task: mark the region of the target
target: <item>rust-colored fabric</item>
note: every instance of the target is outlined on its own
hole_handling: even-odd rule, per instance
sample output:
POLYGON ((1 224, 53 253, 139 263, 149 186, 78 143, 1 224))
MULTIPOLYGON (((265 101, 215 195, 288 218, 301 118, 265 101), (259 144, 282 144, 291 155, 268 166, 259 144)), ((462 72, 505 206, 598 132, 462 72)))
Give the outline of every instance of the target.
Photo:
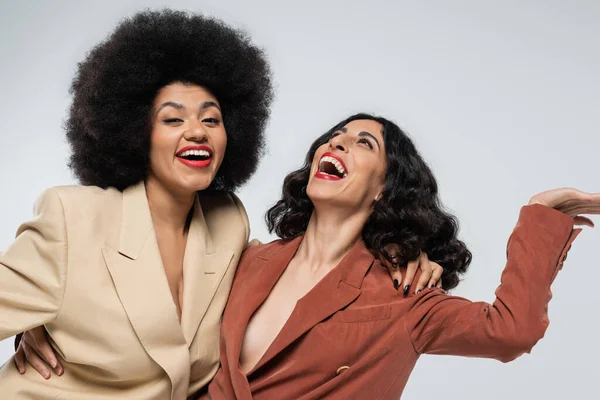
POLYGON ((340 264, 299 301, 288 321, 255 368, 246 375, 240 369, 239 359, 242 342, 248 321, 267 297, 299 246, 302 238, 287 242, 278 241, 249 249, 242 256, 223 318, 221 340, 221 368, 201 399, 277 400, 292 399, 399 399, 421 353, 493 358, 506 362, 528 352, 543 335, 548 325, 547 304, 551 297, 550 286, 579 230, 573 230, 573 220, 564 214, 541 205, 523 206, 518 223, 508 243, 508 259, 494 303, 475 302, 446 294, 442 289, 428 289, 416 295, 405 296, 390 285, 388 273, 373 257, 360 241, 340 264))

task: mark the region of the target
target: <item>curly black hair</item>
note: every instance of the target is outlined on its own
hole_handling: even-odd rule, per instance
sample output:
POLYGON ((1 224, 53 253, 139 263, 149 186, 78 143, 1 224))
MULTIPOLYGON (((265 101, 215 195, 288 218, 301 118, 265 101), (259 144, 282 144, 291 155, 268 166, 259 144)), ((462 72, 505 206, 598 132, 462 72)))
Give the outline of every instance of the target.
POLYGON ((438 186, 432 171, 420 155, 411 139, 395 124, 387 119, 363 113, 351 116, 340 122, 316 140, 311 146, 302 168, 289 174, 284 181, 281 199, 267 212, 266 219, 269 230, 285 240, 293 239, 306 231, 313 209, 313 205, 306 192, 312 162, 317 148, 328 142, 333 134, 350 122, 356 120, 374 120, 382 125, 387 161, 386 181, 380 198, 374 205, 373 210, 362 231, 362 237, 367 248, 377 256, 382 255, 391 261, 402 265, 417 258, 423 249, 430 259, 440 264, 443 268, 442 282, 444 289, 448 290, 456 287, 460 281, 459 276, 465 273, 471 261, 472 255, 464 243, 457 238, 458 220, 443 209, 438 194, 438 186), (399 253, 393 256, 384 251, 387 244, 399 244, 399 253))
POLYGON ((162 87, 175 82, 200 85, 210 90, 220 102, 228 141, 225 158, 210 188, 219 191, 233 191, 248 180, 255 170, 264 149, 264 132, 273 96, 270 69, 264 52, 252 43, 245 32, 231 28, 220 20, 197 14, 165 9, 158 11, 144 11, 122 21, 108 38, 91 50, 84 61, 80 63, 70 91, 73 99, 65 129, 72 152, 69 166, 82 184, 116 188, 122 190, 145 179, 149 170, 151 111, 155 97, 162 87))

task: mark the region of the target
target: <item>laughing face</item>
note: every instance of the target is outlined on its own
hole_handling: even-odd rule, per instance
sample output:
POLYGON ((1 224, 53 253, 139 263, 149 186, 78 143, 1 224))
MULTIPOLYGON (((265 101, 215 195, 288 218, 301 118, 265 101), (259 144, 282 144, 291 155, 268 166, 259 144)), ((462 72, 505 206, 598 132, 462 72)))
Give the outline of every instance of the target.
POLYGON ((307 194, 314 204, 324 202, 350 208, 354 210, 361 209, 370 212, 373 204, 381 194, 385 182, 386 166, 386 155, 381 124, 372 120, 353 120, 331 135, 330 140, 318 148, 313 158, 309 181, 307 188, 307 194))
POLYGON ((191 193, 205 189, 211 184, 223 160, 227 142, 227 137, 223 122, 219 103, 214 95, 204 87, 179 83, 174 83, 161 88, 155 99, 152 117, 152 123, 149 179, 154 179, 170 191, 177 193, 191 193))

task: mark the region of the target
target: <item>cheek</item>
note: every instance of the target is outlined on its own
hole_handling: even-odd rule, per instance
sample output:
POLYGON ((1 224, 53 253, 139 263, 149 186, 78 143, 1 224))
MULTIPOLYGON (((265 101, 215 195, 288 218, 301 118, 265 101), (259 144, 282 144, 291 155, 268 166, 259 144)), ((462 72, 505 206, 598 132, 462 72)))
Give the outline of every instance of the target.
POLYGON ((177 142, 170 138, 167 132, 160 131, 159 129, 155 129, 151 132, 150 141, 150 164, 156 167, 166 163, 170 160, 172 160, 177 147, 177 142))
POLYGON ((213 157, 217 159, 221 162, 225 155, 228 141, 226 131, 223 129, 216 132, 212 135, 213 147, 215 153, 214 153, 213 157))

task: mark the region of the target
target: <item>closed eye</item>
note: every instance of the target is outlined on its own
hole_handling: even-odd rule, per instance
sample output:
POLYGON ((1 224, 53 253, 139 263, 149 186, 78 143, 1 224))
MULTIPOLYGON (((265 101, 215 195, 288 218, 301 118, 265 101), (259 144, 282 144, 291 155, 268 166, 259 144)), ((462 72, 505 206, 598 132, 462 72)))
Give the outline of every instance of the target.
POLYGON ((167 118, 163 120, 164 123, 171 124, 176 124, 183 123, 183 120, 179 118, 167 118))
POLYGON ((220 120, 216 118, 206 118, 201 121, 203 122, 211 124, 219 124, 220 122, 220 120))
POLYGON ((372 144, 369 140, 365 138, 360 138, 362 139, 359 139, 358 143, 363 144, 367 146, 371 149, 373 149, 373 145, 372 144))

